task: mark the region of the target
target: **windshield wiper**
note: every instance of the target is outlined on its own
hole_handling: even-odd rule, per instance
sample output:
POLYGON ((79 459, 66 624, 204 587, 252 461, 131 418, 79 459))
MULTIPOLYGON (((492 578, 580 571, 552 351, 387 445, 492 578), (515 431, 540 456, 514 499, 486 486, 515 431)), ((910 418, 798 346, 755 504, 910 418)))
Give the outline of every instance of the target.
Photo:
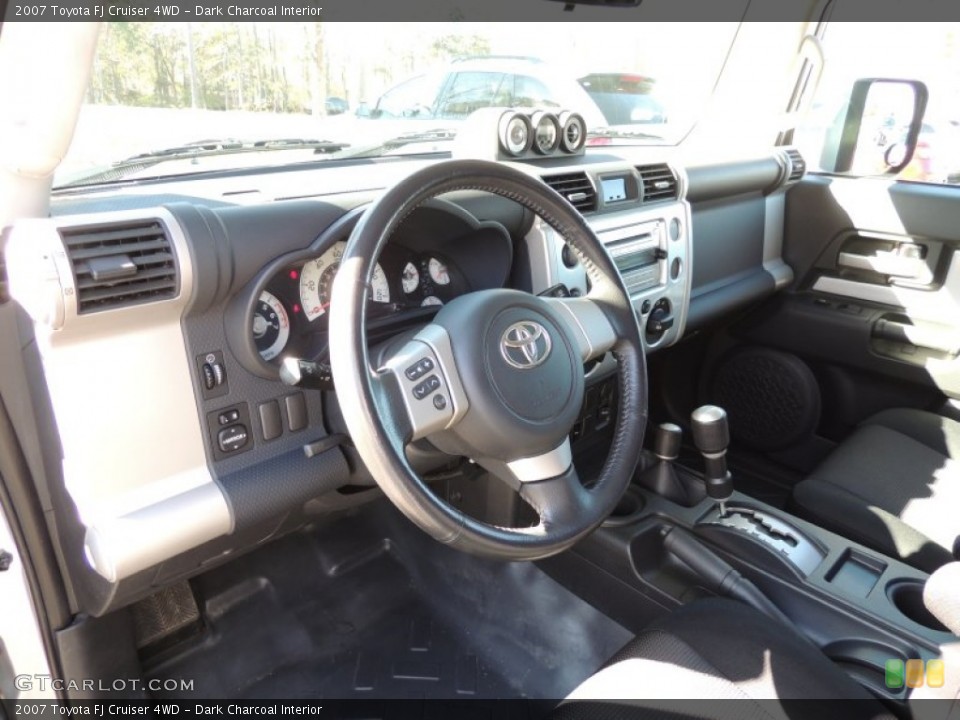
POLYGON ((157 158, 162 160, 236 154, 247 152, 260 152, 273 150, 312 149, 318 154, 325 154, 335 152, 349 146, 349 143, 310 139, 292 138, 281 138, 250 141, 230 139, 200 141, 155 151, 138 154, 119 162, 119 164, 157 158))
POLYGON ((273 138, 250 141, 227 139, 205 140, 138 154, 113 163, 109 167, 96 169, 91 173, 56 186, 59 188, 118 181, 130 174, 141 171, 162 163, 177 160, 193 160, 202 158, 264 152, 290 150, 313 150, 314 154, 325 155, 336 153, 350 146, 349 143, 324 140, 293 138, 273 138))
POLYGON ((458 130, 451 128, 439 128, 430 130, 405 133, 388 139, 341 153, 338 157, 355 159, 377 157, 392 151, 409 145, 433 142, 445 142, 455 140, 458 130))
POLYGON ((600 127, 588 132, 587 137, 592 138, 625 139, 642 139, 663 140, 662 136, 639 131, 606 127, 600 127))

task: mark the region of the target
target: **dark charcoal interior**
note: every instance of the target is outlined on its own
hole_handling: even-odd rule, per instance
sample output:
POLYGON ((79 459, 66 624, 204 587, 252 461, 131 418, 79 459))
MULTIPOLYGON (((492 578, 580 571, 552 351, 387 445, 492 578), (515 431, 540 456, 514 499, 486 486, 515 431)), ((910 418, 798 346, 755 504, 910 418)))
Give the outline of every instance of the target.
POLYGON ((423 534, 384 500, 342 517, 299 532, 198 578, 193 585, 204 616, 202 629, 177 645, 145 659, 146 673, 153 678, 194 678, 197 698, 562 698, 630 639, 631 633, 556 583, 531 563, 502 563, 482 560, 447 548, 423 534))

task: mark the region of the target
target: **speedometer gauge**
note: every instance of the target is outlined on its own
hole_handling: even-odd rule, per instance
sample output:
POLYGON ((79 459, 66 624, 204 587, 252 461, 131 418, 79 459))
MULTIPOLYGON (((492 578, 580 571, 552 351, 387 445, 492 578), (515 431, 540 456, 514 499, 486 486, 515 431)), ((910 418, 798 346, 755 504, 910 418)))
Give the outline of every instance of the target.
POLYGON ((259 297, 254 313, 252 330, 256 347, 263 360, 267 361, 271 360, 280 354, 286 346, 290 334, 289 317, 286 310, 277 297, 265 290, 259 297))
POLYGON ((447 285, 451 281, 448 268, 446 264, 437 258, 430 258, 428 265, 428 271, 431 278, 437 285, 447 285))
MULTIPOLYGON (((323 316, 329 308, 333 282, 347 243, 342 241, 336 243, 318 258, 306 262, 300 272, 300 299, 306 318, 311 321, 323 316)), ((390 301, 389 283, 384 272, 378 262, 375 267, 371 283, 370 298, 376 302, 386 303, 390 301)))

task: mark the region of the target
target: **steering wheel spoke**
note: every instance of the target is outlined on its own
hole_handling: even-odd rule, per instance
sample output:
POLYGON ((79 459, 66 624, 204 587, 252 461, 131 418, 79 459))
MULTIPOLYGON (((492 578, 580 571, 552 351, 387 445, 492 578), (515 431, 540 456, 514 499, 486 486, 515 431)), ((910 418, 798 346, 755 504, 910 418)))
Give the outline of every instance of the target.
POLYGON ((409 427, 409 440, 415 440, 452 427, 466 412, 469 406, 459 375, 450 345, 450 339, 444 328, 430 323, 408 342, 384 361, 376 376, 384 389, 384 397, 389 398, 388 385, 401 400, 409 427))
POLYGON ((582 518, 589 517, 593 510, 595 499, 589 490, 582 485, 575 467, 572 463, 562 474, 546 479, 523 483, 520 489, 520 496, 535 509, 540 519, 540 527, 549 532, 551 528, 566 527, 582 522, 582 518))
POLYGON ((559 476, 567 472, 572 465, 572 451, 569 438, 565 438, 559 446, 545 453, 530 457, 515 459, 506 463, 504 472, 517 488, 525 484, 548 480, 559 476))
POLYGON ((581 357, 584 362, 600 357, 610 350, 617 341, 617 333, 602 306, 590 296, 571 298, 548 298, 547 301, 564 321, 572 336, 576 341, 581 357))

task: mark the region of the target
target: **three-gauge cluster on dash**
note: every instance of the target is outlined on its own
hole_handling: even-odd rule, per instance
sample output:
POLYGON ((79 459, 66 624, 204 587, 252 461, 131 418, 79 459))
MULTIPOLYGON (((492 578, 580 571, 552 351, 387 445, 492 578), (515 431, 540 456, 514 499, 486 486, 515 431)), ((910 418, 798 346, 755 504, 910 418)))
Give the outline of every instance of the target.
MULTIPOLYGON (((252 332, 257 349, 263 359, 269 362, 279 357, 298 336, 318 332, 326 332, 334 279, 347 243, 340 240, 318 256, 288 268, 273 278, 258 298, 252 322, 252 332)), ((368 312, 371 317, 383 316, 418 308, 438 308, 457 295, 467 290, 465 279, 449 259, 434 253, 416 253, 397 246, 387 248, 376 265, 370 283, 368 312)))

